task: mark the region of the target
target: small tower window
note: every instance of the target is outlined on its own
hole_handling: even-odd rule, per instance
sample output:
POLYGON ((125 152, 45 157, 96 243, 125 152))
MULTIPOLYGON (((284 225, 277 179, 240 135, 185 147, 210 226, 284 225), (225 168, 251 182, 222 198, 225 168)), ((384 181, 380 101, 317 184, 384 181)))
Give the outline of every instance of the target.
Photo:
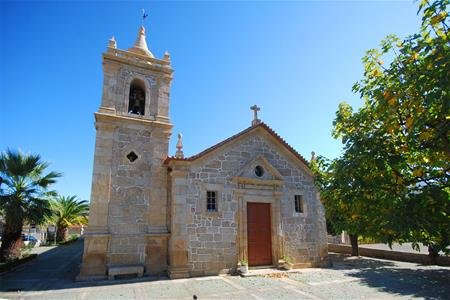
POLYGON ((134 162, 137 158, 138 160, 138 156, 133 152, 135 151, 132 151, 126 156, 130 162, 134 162))
POLYGON ((129 99, 129 103, 128 110, 129 114, 142 115, 144 115, 145 111, 145 85, 141 80, 135 79, 131 82, 130 86, 129 99))
POLYGON ((295 212, 298 213, 302 213, 304 212, 303 207, 303 199, 302 195, 295 195, 294 202, 295 200, 295 212))
POLYGON ((207 210, 208 212, 212 212, 217 211, 217 192, 215 191, 207 191, 207 210))

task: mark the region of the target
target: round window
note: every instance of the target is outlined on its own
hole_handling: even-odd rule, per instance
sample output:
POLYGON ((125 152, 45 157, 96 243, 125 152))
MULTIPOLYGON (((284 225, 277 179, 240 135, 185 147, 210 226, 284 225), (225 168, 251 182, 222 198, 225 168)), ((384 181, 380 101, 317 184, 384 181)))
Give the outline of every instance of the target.
POLYGON ((262 177, 264 173, 264 171, 263 167, 258 165, 257 167, 256 165, 254 172, 255 170, 255 175, 259 177, 262 177))

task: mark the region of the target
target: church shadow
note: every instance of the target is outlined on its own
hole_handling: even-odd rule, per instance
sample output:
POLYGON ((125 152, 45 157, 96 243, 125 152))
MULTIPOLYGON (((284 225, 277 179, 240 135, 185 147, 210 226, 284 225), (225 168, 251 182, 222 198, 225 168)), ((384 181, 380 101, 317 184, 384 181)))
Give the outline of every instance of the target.
POLYGON ((354 258, 347 255, 335 254, 330 254, 330 257, 333 262, 331 269, 344 271, 348 277, 357 278, 361 284, 378 290, 387 293, 398 296, 417 297, 427 299, 449 299, 450 291, 450 285, 449 281, 450 275, 450 268, 435 266, 428 266, 417 264, 412 264, 416 266, 411 269, 411 263, 396 262, 392 261, 372 259, 367 257, 361 258, 354 258), (402 265, 407 263, 408 267, 402 265))

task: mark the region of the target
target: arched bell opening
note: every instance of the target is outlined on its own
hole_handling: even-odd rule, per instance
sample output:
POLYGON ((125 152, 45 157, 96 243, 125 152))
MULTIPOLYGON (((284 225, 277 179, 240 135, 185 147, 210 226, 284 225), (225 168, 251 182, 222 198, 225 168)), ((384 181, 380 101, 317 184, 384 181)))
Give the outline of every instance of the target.
POLYGON ((138 79, 133 79, 133 80, 130 85, 129 100, 128 113, 131 114, 140 115, 144 115, 145 113, 145 102, 146 100, 145 85, 143 81, 138 79))

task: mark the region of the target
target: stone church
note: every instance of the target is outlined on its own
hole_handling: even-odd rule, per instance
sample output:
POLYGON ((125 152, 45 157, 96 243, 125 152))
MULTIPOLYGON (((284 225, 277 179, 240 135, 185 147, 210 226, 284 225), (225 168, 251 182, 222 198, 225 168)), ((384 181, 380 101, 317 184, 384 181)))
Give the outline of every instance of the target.
POLYGON ((250 127, 194 156, 184 158, 180 134, 175 156, 168 156, 168 148, 173 126, 169 117, 169 94, 173 71, 169 54, 165 53, 162 59, 155 58, 147 47, 144 27, 140 27, 135 45, 127 50, 118 50, 115 38, 111 39, 103 56, 103 69, 104 77, 101 104, 95 115, 96 140, 90 209, 89 227, 85 235, 83 260, 78 280, 111 277, 125 273, 148 274, 167 274, 173 279, 230 272, 234 271, 239 262, 247 261, 249 266, 266 266, 277 267, 287 260, 295 268, 322 266, 328 262, 324 211, 307 161, 267 125, 257 118, 257 106, 252 107, 255 117, 250 127))

